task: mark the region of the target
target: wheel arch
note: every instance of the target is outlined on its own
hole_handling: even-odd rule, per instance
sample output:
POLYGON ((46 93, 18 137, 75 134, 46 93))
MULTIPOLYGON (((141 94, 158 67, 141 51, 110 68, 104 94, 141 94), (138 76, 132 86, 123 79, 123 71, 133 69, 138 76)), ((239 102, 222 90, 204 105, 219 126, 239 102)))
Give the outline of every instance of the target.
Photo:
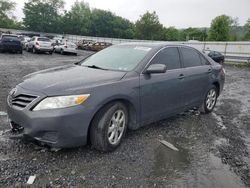
POLYGON ((220 94, 220 85, 218 81, 214 81, 213 84, 217 89, 218 95, 220 94))
POLYGON ((132 101, 131 102, 128 98, 122 97, 117 97, 119 98, 114 98, 106 101, 101 104, 97 109, 91 119, 88 129, 87 140, 89 144, 90 142, 90 133, 91 125, 98 112, 108 105, 111 105, 113 103, 119 102, 123 103, 126 107, 128 111, 128 129, 129 129, 133 130, 138 128, 138 117, 136 108, 132 101))

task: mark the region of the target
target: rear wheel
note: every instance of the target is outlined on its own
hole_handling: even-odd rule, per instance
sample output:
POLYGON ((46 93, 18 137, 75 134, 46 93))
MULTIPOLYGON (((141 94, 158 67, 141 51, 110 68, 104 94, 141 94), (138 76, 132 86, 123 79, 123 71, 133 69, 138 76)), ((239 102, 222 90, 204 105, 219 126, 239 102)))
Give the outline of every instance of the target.
POLYGON ((65 54, 63 49, 62 48, 60 52, 62 56, 63 55, 65 54))
POLYGON ((207 114, 212 112, 216 104, 218 96, 218 89, 214 86, 212 86, 208 91, 206 95, 205 99, 202 106, 202 112, 206 113, 207 114))
POLYGON ((35 47, 32 48, 32 53, 35 54, 37 53, 37 49, 36 51, 35 47))
POLYGON ((98 150, 107 152, 108 151, 112 151, 114 150, 120 145, 121 141, 125 134, 127 128, 128 120, 128 113, 126 107, 123 103, 117 102, 116 103, 112 103, 106 106, 98 112, 93 121, 91 125, 90 132, 90 137, 91 143, 94 148, 98 150))

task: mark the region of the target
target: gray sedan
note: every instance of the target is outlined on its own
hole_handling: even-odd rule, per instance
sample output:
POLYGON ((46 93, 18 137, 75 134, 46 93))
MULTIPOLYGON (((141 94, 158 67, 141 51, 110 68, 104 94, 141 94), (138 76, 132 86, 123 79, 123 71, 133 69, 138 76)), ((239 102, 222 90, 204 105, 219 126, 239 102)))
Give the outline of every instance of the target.
POLYGON ((97 53, 73 65, 58 67, 34 73, 26 76, 20 84, 10 91, 7 101, 7 109, 12 129, 22 137, 29 137, 53 147, 59 148, 80 146, 89 143, 95 148, 102 151, 111 151, 119 146, 128 129, 133 130, 148 124, 171 116, 194 107, 198 108, 205 113, 210 113, 216 105, 217 99, 223 88, 225 77, 225 72, 221 65, 199 51, 193 48, 181 45, 175 45, 160 43, 131 43, 112 46, 97 53))

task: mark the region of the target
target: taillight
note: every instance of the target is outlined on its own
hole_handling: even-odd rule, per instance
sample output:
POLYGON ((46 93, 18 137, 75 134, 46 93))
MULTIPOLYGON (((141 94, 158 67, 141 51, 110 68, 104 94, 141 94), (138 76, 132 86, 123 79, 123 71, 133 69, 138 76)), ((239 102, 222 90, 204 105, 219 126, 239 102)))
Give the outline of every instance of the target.
POLYGON ((39 42, 36 42, 35 45, 39 46, 40 45, 39 42))

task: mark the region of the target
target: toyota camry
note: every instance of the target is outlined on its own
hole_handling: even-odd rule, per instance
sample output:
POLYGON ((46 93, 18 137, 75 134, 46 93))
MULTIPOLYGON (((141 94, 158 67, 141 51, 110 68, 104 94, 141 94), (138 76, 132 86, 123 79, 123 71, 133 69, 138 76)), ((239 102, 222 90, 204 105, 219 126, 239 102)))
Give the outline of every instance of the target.
POLYGON ((223 67, 201 52, 191 47, 164 43, 126 43, 109 47, 74 64, 49 69, 27 75, 15 88, 10 91, 7 101, 8 115, 12 129, 17 132, 20 137, 29 137, 52 147, 62 148, 80 146, 89 143, 95 148, 102 151, 112 151, 119 146, 128 129, 134 130, 140 127, 174 115, 195 107, 208 114, 214 109, 218 97, 223 89, 225 74, 223 67))

